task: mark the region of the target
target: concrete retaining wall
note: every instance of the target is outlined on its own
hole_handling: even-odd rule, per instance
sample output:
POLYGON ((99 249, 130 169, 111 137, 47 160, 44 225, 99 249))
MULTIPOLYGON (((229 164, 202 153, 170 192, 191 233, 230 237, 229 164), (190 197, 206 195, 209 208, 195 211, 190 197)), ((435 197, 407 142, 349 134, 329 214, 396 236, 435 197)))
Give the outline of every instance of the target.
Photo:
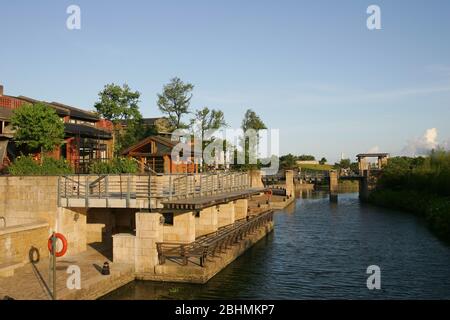
POLYGON ((29 262, 29 252, 32 247, 35 247, 39 251, 41 258, 47 257, 48 255, 47 243, 48 237, 48 223, 34 223, 32 224, 27 224, 4 228, 0 229, 0 265, 11 263, 25 263, 29 262))

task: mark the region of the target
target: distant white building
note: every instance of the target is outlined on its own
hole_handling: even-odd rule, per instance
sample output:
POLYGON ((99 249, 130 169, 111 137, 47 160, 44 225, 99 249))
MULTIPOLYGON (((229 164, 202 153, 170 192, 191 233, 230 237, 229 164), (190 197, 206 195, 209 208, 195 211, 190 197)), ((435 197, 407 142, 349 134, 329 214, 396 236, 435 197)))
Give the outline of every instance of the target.
POLYGON ((319 161, 313 160, 308 160, 302 161, 298 160, 300 161, 296 161, 297 165, 318 165, 319 163, 319 161))

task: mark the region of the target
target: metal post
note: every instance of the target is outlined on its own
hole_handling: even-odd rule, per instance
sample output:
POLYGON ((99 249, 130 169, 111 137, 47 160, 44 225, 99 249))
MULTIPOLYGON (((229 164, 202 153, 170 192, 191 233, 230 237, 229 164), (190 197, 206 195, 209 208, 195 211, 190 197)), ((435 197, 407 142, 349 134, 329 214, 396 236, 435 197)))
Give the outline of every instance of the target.
POLYGON ((130 191, 131 185, 130 175, 128 173, 127 180, 127 190, 126 203, 126 207, 128 208, 130 207, 131 189, 130 191))
POLYGON ((49 272, 49 283, 51 284, 52 292, 52 299, 55 300, 57 299, 56 290, 56 243, 57 239, 55 235, 55 232, 53 232, 51 238, 51 245, 52 251, 50 255, 49 272))
POLYGON ((61 207, 61 189, 60 191, 61 187, 61 176, 59 176, 58 179, 58 184, 57 189, 58 199, 57 201, 58 207, 61 207))
POLYGON ((108 186, 109 182, 109 177, 110 176, 106 175, 105 180, 105 196, 106 206, 108 209, 109 205, 109 190, 108 186))
POLYGON ((90 192, 88 182, 88 177, 86 174, 85 179, 85 207, 88 208, 89 206, 89 194, 90 192))
POLYGON ((169 177, 169 198, 171 201, 172 197, 172 175, 170 172, 169 177))

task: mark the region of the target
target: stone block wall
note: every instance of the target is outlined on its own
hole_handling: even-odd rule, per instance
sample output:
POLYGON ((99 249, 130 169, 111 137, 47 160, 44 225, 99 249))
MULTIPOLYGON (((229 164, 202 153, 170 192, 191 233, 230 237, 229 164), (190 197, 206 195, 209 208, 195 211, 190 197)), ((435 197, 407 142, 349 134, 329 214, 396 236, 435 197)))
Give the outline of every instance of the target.
POLYGON ((114 234, 113 237, 113 261, 116 263, 123 263, 135 265, 136 240, 136 236, 129 234, 114 234))
POLYGON ((49 253, 47 248, 48 234, 48 223, 34 223, 32 224, 27 224, 4 228, 0 229, 0 265, 6 263, 25 263, 29 262, 29 252, 32 247, 37 248, 41 258, 47 257, 49 253))
POLYGON ((4 216, 8 226, 25 224, 29 223, 33 223, 37 221, 45 221, 49 223, 50 228, 55 228, 55 222, 57 203, 57 189, 58 177, 32 176, 20 177, 6 176, 0 178, 0 216, 4 216))
POLYGON ((87 244, 99 242, 102 242, 104 237, 105 224, 99 223, 93 223, 91 224, 87 224, 86 227, 87 236, 86 234, 87 239, 86 240, 87 244))
POLYGON ((216 207, 217 206, 214 206, 201 210, 199 216, 195 218, 195 231, 196 237, 198 237, 217 231, 218 227, 218 213, 216 207))
POLYGON ((147 272, 154 273, 154 268, 158 263, 158 257, 156 243, 163 241, 163 226, 161 223, 162 214, 153 212, 152 213, 138 212, 136 215, 136 224, 135 255, 135 268, 136 272, 147 272))
POLYGON ((75 254, 86 250, 86 211, 73 209, 59 208, 57 200, 58 194, 58 176, 2 176, 0 179, 0 216, 5 217, 7 226, 16 226, 39 222, 43 222, 47 223, 47 237, 54 231, 62 233, 67 238, 69 245, 68 250, 68 254, 75 254))
MULTIPOLYGON (((196 236, 195 227, 196 226, 195 215, 191 212, 183 212, 181 213, 174 213, 173 225, 164 225, 163 232, 163 240, 166 242, 172 242, 189 243, 195 241, 196 236)), ((136 220, 136 224, 138 223, 136 220)))
POLYGON ((246 218, 248 214, 248 199, 240 199, 235 201, 235 220, 238 220, 246 218))
POLYGON ((224 204, 219 205, 218 214, 218 224, 219 228, 227 225, 232 224, 235 222, 235 206, 232 200, 231 202, 224 204))

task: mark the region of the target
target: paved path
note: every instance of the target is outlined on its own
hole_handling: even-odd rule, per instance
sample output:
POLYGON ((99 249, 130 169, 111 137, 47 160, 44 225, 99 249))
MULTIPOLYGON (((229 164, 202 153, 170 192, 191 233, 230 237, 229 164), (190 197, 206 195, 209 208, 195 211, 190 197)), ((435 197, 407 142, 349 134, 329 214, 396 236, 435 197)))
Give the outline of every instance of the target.
MULTIPOLYGON (((120 264, 114 264, 100 252, 88 246, 88 250, 80 254, 76 255, 58 258, 57 263, 57 299, 96 299, 104 295, 110 291, 134 280, 134 273, 131 266, 120 264), (69 265, 76 265, 80 267, 81 273, 81 290, 71 290, 67 289, 66 283, 69 276, 66 272, 69 265), (107 276, 101 275, 100 270, 106 260, 110 263, 111 275, 107 276)), ((6 278, 0 278, 0 299, 7 295, 15 299, 26 300, 47 300, 52 298, 47 287, 49 280, 49 259, 45 258, 35 265, 29 264, 15 270, 14 276, 6 278)))

